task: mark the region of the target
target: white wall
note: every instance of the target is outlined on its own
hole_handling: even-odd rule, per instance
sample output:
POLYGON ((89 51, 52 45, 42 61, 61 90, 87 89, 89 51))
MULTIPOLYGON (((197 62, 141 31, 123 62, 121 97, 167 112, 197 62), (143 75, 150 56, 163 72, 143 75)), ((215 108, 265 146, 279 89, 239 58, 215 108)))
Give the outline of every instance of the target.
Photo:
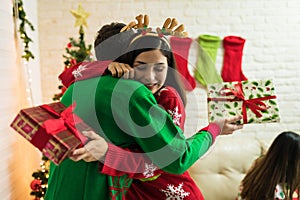
MULTIPOLYGON (((31 175, 39 166, 40 156, 36 150, 25 140, 10 128, 9 125, 10 124, 20 108, 28 106, 27 95, 25 91, 26 86, 24 79, 24 67, 23 62, 20 58, 20 44, 15 37, 13 17, 12 14, 12 1, 2 1, 0 9, 0 54, 1 52, 0 61, 0 91, 1 95, 0 102, 0 153, 1 151, 0 161, 1 165, 0 170, 0 199, 30 199, 30 183, 32 179, 31 175)), ((32 38, 36 41, 37 41, 37 38, 32 38)))
MULTIPOLYGON (((87 20, 89 27, 86 31, 86 42, 92 43, 96 32, 102 25, 114 21, 128 22, 134 20, 135 15, 147 13, 150 17, 150 25, 154 27, 161 26, 166 17, 176 17, 180 22, 185 24, 186 29, 191 37, 196 39, 199 34, 210 34, 222 37, 229 35, 241 36, 246 39, 242 63, 243 70, 248 79, 273 78, 275 81, 281 114, 281 122, 277 124, 246 125, 240 134, 254 134, 259 137, 274 137, 274 133, 285 130, 292 130, 299 131, 300 127, 299 120, 300 115, 299 98, 300 84, 297 80, 300 73, 299 63, 300 58, 297 54, 300 50, 300 17, 300 3, 296 0, 243 0, 238 1, 226 0, 212 0, 182 1, 171 0, 159 1, 140 1, 128 0, 124 1, 94 0, 81 1, 75 0, 59 1, 39 0, 39 18, 41 53, 43 100, 48 102, 57 90, 58 81, 57 76, 63 69, 63 60, 62 56, 69 37, 78 37, 78 28, 74 28, 75 18, 70 14, 69 9, 76 9, 79 2, 83 5, 84 9, 92 14, 87 20)), ((188 134, 207 124, 206 103, 206 91, 199 86, 189 95, 190 99, 187 109, 188 116, 186 129, 188 134)), ((220 71, 222 66, 223 51, 221 47, 218 53, 216 68, 220 71)), ((191 67, 195 64, 192 60, 191 67)), ((190 59, 195 61, 195 57, 190 59)))
POLYGON ((42 97, 41 80, 40 59, 39 38, 38 14, 38 1, 36 0, 32 0, 34 1, 24 1, 24 8, 26 12, 27 16, 27 17, 33 25, 35 30, 33 31, 32 31, 28 28, 27 28, 29 36, 33 39, 33 41, 30 45, 30 49, 34 55, 34 59, 31 59, 28 63, 28 68, 31 74, 30 75, 32 79, 31 83, 32 97, 32 104, 36 105, 40 105, 42 102, 42 97))

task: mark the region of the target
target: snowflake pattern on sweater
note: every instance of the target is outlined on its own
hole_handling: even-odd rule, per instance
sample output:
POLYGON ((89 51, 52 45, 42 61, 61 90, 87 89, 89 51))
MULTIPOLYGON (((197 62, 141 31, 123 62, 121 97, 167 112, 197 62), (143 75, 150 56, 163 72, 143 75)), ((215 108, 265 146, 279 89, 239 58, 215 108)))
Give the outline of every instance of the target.
POLYGON ((181 125, 180 123, 180 119, 182 116, 183 115, 178 112, 178 106, 177 106, 172 110, 169 109, 167 110, 171 117, 172 117, 173 121, 173 123, 179 126, 181 125))
POLYGON ((153 163, 147 164, 149 163, 145 162, 145 168, 143 174, 145 178, 153 177, 154 176, 154 172, 158 169, 157 168, 153 163))
POLYGON ((166 196, 166 200, 174 200, 172 199, 180 200, 184 200, 185 197, 189 196, 190 193, 185 191, 184 191, 183 187, 183 183, 181 183, 177 186, 179 187, 175 187, 174 185, 170 184, 167 185, 167 189, 166 190, 162 189, 161 190, 166 196))
POLYGON ((184 106, 179 95, 175 89, 171 87, 167 86, 162 88, 154 95, 157 100, 157 103, 163 107, 168 113, 171 117, 173 121, 173 123, 180 127, 183 131, 184 129, 185 115, 185 111, 184 106))
POLYGON ((86 65, 82 65, 84 64, 81 65, 76 69, 72 72, 72 76, 73 75, 75 79, 83 76, 81 72, 85 70, 86 69, 86 65))

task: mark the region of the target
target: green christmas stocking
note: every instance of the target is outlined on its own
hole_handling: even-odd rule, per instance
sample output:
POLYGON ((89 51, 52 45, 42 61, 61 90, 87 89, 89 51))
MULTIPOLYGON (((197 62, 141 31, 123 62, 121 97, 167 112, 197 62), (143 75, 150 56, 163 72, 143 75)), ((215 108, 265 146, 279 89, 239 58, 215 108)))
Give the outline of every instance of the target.
POLYGON ((197 67, 195 71, 195 78, 198 82, 204 86, 207 86, 207 84, 218 83, 224 82, 223 81, 220 75, 217 71, 215 67, 216 59, 217 55, 217 51, 220 45, 221 40, 218 36, 208 35, 200 35, 198 39, 198 42, 200 46, 199 51, 199 55, 197 63, 197 67))

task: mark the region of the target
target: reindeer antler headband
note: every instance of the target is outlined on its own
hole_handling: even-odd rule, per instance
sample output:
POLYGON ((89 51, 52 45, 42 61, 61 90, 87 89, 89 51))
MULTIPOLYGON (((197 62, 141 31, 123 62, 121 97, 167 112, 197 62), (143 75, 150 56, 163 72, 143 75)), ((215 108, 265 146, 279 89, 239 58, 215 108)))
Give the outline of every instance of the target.
POLYGON ((130 29, 147 29, 147 28, 149 24, 149 17, 148 15, 144 15, 144 16, 141 14, 137 16, 136 16, 135 20, 136 19, 138 23, 134 22, 136 21, 131 21, 128 25, 124 26, 120 31, 121 32, 123 32, 130 29), (144 22, 141 21, 144 19, 144 22))
MULTIPOLYGON (((186 32, 184 32, 184 25, 182 24, 175 28, 178 24, 178 22, 175 18, 171 19, 172 18, 167 18, 163 24, 162 28, 157 28, 156 30, 159 35, 171 35, 179 37, 187 37, 188 33, 186 32), (175 29, 175 30, 172 29, 176 28, 175 29)), ((144 34, 148 32, 151 32, 151 28, 148 28, 149 24, 149 16, 140 14, 141 15, 136 16, 137 24, 135 21, 131 21, 129 24, 122 28, 120 32, 122 32, 131 29, 136 29, 144 31, 144 34), (144 22, 143 20, 144 18, 144 22)))

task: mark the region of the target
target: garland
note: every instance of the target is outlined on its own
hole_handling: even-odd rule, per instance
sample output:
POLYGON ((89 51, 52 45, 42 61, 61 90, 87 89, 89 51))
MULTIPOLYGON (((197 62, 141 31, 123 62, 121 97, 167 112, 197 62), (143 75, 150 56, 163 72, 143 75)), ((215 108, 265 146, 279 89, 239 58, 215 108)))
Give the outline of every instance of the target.
POLYGON ((22 56, 22 58, 26 59, 26 61, 29 61, 29 59, 34 59, 34 55, 33 54, 29 49, 29 43, 34 41, 27 35, 25 24, 26 26, 26 23, 33 32, 35 30, 33 25, 32 24, 27 18, 26 12, 24 10, 23 5, 23 1, 21 0, 16 0, 14 1, 13 10, 13 16, 18 19, 20 20, 20 22, 18 30, 20 33, 20 37, 23 41, 24 48, 24 52, 22 56))

